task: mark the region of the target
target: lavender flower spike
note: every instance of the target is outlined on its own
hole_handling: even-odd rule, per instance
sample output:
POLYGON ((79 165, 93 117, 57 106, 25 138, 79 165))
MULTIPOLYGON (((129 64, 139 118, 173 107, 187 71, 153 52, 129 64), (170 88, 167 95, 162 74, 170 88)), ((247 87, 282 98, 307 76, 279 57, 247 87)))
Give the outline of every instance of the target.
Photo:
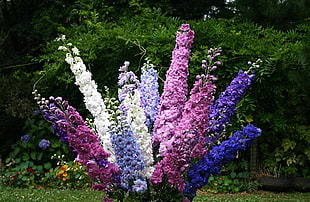
POLYGON ((175 130, 174 130, 182 116, 182 112, 184 108, 187 97, 188 91, 187 77, 189 73, 188 66, 191 48, 193 41, 194 35, 194 31, 190 30, 189 24, 183 24, 181 27, 181 31, 177 32, 176 40, 176 44, 172 54, 172 62, 168 71, 167 70, 166 79, 164 85, 163 93, 160 99, 160 104, 159 113, 155 122, 153 132, 153 144, 155 147, 160 146, 159 151, 159 156, 164 156, 169 145, 169 140, 174 136, 175 130))
POLYGON ((151 133, 157 114, 158 116, 159 100, 160 98, 158 88, 159 88, 158 79, 158 74, 153 65, 148 62, 142 67, 141 82, 139 86, 139 90, 141 93, 141 105, 144 110, 146 118, 146 125, 151 133))

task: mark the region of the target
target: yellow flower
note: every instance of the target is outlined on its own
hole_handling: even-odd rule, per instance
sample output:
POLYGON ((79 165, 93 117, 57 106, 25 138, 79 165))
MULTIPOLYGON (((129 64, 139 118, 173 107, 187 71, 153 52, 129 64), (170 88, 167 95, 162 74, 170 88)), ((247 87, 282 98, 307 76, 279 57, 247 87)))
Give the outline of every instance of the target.
POLYGON ((68 169, 68 165, 64 165, 63 167, 66 172, 68 169))
POLYGON ((68 175, 67 172, 64 172, 63 175, 65 177, 68 175))
POLYGON ((63 177, 62 180, 65 181, 67 180, 66 177, 63 177))

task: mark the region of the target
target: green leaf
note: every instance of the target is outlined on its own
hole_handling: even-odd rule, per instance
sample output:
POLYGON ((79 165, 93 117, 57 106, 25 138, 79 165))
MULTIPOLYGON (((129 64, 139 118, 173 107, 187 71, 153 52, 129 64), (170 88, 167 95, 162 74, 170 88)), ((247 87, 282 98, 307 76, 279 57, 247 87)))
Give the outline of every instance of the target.
POLYGON ((16 158, 15 161, 16 164, 19 164, 21 162, 21 158, 16 158))
POLYGON ((16 147, 10 155, 11 158, 15 158, 20 152, 20 147, 17 147, 17 149, 16 147))
POLYGON ((29 159, 29 155, 26 153, 25 152, 22 156, 22 160, 24 161, 28 161, 29 159))
POLYGON ((19 168, 24 169, 28 168, 29 166, 29 162, 22 162, 19 164, 19 168))
POLYGON ((232 191, 234 192, 238 192, 240 190, 239 187, 234 187, 232 191))
POLYGON ((231 172, 230 175, 231 178, 236 178, 237 175, 236 172, 231 172))
POLYGON ((214 176, 210 176, 208 180, 209 183, 213 181, 214 181, 214 176))
POLYGON ((37 154, 37 160, 41 161, 40 160, 42 159, 43 155, 43 154, 44 153, 40 152, 38 153, 37 154))
POLYGON ((43 166, 42 165, 38 165, 37 168, 37 170, 42 170, 43 168, 43 166))
POLYGON ((7 158, 5 161, 6 165, 7 164, 11 161, 11 158, 7 158))
POLYGON ((31 151, 30 156, 33 160, 36 160, 37 154, 37 152, 32 152, 31 151))
POLYGON ((43 167, 46 169, 50 169, 52 166, 53 165, 49 162, 45 163, 44 162, 43 167))
POLYGON ((59 141, 54 141, 51 143, 51 147, 54 148, 59 148, 61 144, 61 142, 59 141))

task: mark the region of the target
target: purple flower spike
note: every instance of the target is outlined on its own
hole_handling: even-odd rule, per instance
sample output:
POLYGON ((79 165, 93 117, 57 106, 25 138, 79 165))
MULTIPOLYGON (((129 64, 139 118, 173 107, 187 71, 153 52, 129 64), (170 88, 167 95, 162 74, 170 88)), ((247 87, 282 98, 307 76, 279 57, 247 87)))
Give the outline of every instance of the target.
POLYGON ((261 129, 257 128, 251 124, 249 124, 241 130, 235 132, 233 136, 229 137, 228 140, 223 141, 219 146, 215 146, 205 157, 198 161, 198 163, 189 168, 186 187, 184 193, 190 195, 192 200, 196 196, 196 191, 202 187, 207 184, 210 175, 216 175, 220 173, 223 164, 231 162, 236 156, 239 150, 245 150, 254 140, 256 138, 261 135, 261 129))

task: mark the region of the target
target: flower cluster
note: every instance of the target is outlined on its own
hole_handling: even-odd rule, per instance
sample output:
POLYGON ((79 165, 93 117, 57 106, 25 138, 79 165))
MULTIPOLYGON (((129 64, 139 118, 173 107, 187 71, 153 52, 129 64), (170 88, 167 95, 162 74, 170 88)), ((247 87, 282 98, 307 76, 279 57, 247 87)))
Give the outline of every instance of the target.
POLYGON ((239 150, 244 150, 252 143, 254 139, 261 135, 261 129, 257 128, 251 124, 249 124, 241 130, 235 132, 233 136, 229 137, 228 140, 223 141, 219 146, 215 146, 209 153, 196 164, 193 165, 188 171, 186 188, 184 192, 186 194, 188 194, 191 199, 196 195, 196 190, 207 184, 210 175, 216 175, 220 173, 223 164, 230 162, 235 158, 239 150))
MULTIPOLYGON (((79 89, 84 96, 84 100, 86 108, 90 111, 94 118, 94 123, 96 127, 97 132, 104 147, 111 155, 109 159, 110 161, 115 162, 115 158, 110 140, 109 139, 109 134, 107 131, 110 124, 110 116, 106 110, 106 107, 103 100, 101 95, 97 89, 97 85, 92 78, 91 72, 88 71, 81 57, 79 57, 79 50, 75 47, 71 48, 72 44, 68 42, 67 46, 60 46, 59 49, 67 52, 65 61, 70 65, 71 70, 75 76, 76 82, 75 82, 79 87, 79 89)), ((57 40, 65 41, 65 37, 63 36, 57 40)))
POLYGON ((57 179, 62 179, 60 180, 65 181, 67 180, 68 172, 67 173, 68 169, 68 165, 64 165, 62 166, 58 166, 58 168, 59 172, 56 173, 57 179))
MULTIPOLYGON (((144 157, 150 149, 151 144, 151 140, 148 134, 147 128, 145 125, 146 118, 143 110, 140 106, 140 95, 137 89, 139 81, 134 73, 128 70, 129 62, 126 61, 122 67, 118 70, 121 71, 118 84, 120 87, 118 91, 118 96, 120 103, 119 109, 121 112, 117 124, 111 132, 111 139, 113 147, 114 147, 118 165, 122 173, 122 185, 127 190, 133 190, 130 184, 138 180, 145 181, 145 177, 150 176, 149 172, 151 172, 150 167, 153 162, 144 157)), ((151 154, 152 156, 152 149, 151 154)))
POLYGON ((144 169, 144 165, 143 158, 141 155, 139 147, 136 143, 135 137, 128 124, 126 120, 121 120, 120 118, 119 122, 119 126, 111 130, 111 141, 114 148, 118 167, 121 173, 121 186, 126 190, 132 191, 133 187, 131 186, 131 182, 139 179, 144 180, 138 173, 144 169))
POLYGON ((148 128, 150 132, 152 132, 152 128, 158 114, 159 103, 160 95, 159 93, 158 74, 153 65, 148 62, 141 68, 141 82, 139 86, 139 90, 141 93, 141 105, 144 110, 146 118, 146 125, 148 128))
MULTIPOLYGON (((128 70, 129 62, 127 61, 125 61, 123 66, 120 67, 119 70, 121 73, 119 74, 118 81, 119 79, 118 84, 120 87, 118 90, 118 97, 120 102, 124 101, 126 97, 132 95, 134 90, 137 89, 138 85, 139 85, 139 81, 136 75, 131 71, 126 71, 128 70)), ((120 111, 121 110, 125 112, 127 111, 127 108, 121 105, 123 104, 121 103, 120 107, 120 111)))
POLYGON ((233 79, 229 86, 227 87, 225 91, 220 94, 220 96, 212 106, 211 104, 211 109, 209 117, 210 120, 208 124, 210 128, 208 132, 208 141, 211 145, 220 138, 226 127, 229 123, 231 118, 234 114, 237 109, 236 108, 237 105, 241 100, 244 95, 246 90, 251 84, 255 76, 252 72, 250 67, 250 71, 245 72, 241 70, 238 73, 237 77, 233 79))
MULTIPOLYGON (((66 105, 66 101, 62 102, 62 98, 60 97, 56 97, 55 99, 52 95, 47 101, 45 98, 41 98, 41 95, 36 91, 38 90, 34 90, 33 94, 35 95, 35 99, 40 107, 41 113, 46 120, 51 122, 52 124, 52 128, 55 134, 59 137, 62 142, 69 146, 68 138, 67 137, 67 133, 63 130, 60 127, 57 123, 61 120, 65 119, 64 115, 62 111, 55 103, 61 103, 66 105), (46 109, 46 106, 48 106, 48 109, 46 109)), ((75 150, 71 148, 73 151, 75 150)))
POLYGON ((181 31, 177 32, 176 40, 176 44, 172 54, 172 61, 169 69, 166 74, 166 80, 165 80, 163 92, 160 98, 160 102, 159 113, 156 119, 154 124, 153 135, 153 146, 159 146, 159 156, 164 156, 167 150, 167 148, 171 147, 171 139, 175 133, 175 128, 178 124, 182 116, 182 112, 184 108, 185 104, 187 98, 188 90, 187 78, 189 73, 188 66, 190 55, 191 48, 193 41, 194 36, 194 32, 190 30, 189 25, 186 24, 181 26, 181 31))
POLYGON ((133 96, 127 96, 125 100, 123 101, 127 109, 128 107, 127 116, 127 121, 131 127, 131 129, 135 137, 136 141, 139 146, 141 154, 144 158, 144 166, 145 166, 141 174, 146 178, 150 178, 153 172, 153 165, 154 161, 153 156, 152 143, 151 136, 145 123, 146 123, 146 117, 143 109, 141 106, 141 99, 140 92, 137 88, 136 90, 135 88, 133 96))
POLYGON ((206 154, 207 150, 205 142, 207 128, 206 126, 209 121, 208 115, 210 106, 213 100, 213 95, 215 91, 215 86, 209 79, 212 77, 203 74, 197 78, 193 88, 190 93, 190 98, 185 104, 181 119, 175 130, 175 134, 171 139, 171 145, 162 160, 157 163, 151 179, 154 184, 162 182, 164 177, 167 177, 169 183, 178 188, 179 192, 183 192, 185 187, 185 183, 183 175, 186 171, 192 159, 198 159, 202 157, 206 154))
MULTIPOLYGON (((54 131, 62 138, 78 153, 76 160, 84 165, 92 180, 98 182, 94 187, 105 191, 109 194, 103 199, 107 201, 112 201, 107 196, 123 200, 132 197, 140 201, 151 200, 171 200, 171 198, 165 198, 167 194, 175 193, 174 200, 189 201, 193 199, 198 189, 206 184, 210 175, 215 175, 219 173, 223 164, 233 160, 239 150, 245 150, 253 140, 260 135, 261 130, 252 125, 248 125, 227 139, 221 139, 222 135, 246 90, 255 77, 251 70, 246 72, 240 71, 237 76, 214 103, 214 98, 216 77, 209 73, 214 70, 222 63, 215 58, 221 55, 221 48, 209 48, 207 59, 202 61, 202 68, 205 72, 197 77, 193 87, 188 94, 187 78, 189 73, 188 66, 194 35, 188 24, 183 24, 177 34, 175 47, 172 54, 172 62, 167 72, 162 95, 159 99, 158 80, 158 75, 152 64, 148 63, 143 66, 140 80, 132 71, 128 71, 129 61, 120 66, 118 99, 108 98, 102 99, 97 90, 97 85, 91 78, 91 74, 86 68, 82 60, 79 56, 79 50, 70 43, 58 48, 67 52, 66 60, 75 76, 77 84, 83 94, 86 107, 92 114, 94 118, 95 129, 85 123, 76 110, 60 98, 45 100, 36 98, 45 118, 52 122, 54 131), (213 144, 221 140, 222 144, 213 144), (101 140, 101 145, 98 136, 101 140)), ((65 41, 65 36, 58 40, 65 41)))
POLYGON ((35 97, 38 102, 42 111, 49 112, 46 114, 56 114, 62 118, 58 120, 53 118, 54 123, 58 125, 60 129, 64 131, 67 135, 67 139, 69 143, 69 146, 73 148, 77 153, 76 161, 84 165, 87 172, 91 179, 92 180, 100 183, 92 185, 94 188, 109 191, 114 182, 118 182, 119 178, 119 173, 118 168, 115 164, 108 161, 108 159, 111 154, 105 151, 101 145, 98 136, 90 129, 87 126, 83 119, 76 110, 76 109, 69 105, 67 101, 63 101, 61 97, 59 97, 56 99, 51 99, 47 100, 43 98, 39 101, 40 96, 34 90, 35 97), (104 165, 101 163, 104 162, 104 165))

